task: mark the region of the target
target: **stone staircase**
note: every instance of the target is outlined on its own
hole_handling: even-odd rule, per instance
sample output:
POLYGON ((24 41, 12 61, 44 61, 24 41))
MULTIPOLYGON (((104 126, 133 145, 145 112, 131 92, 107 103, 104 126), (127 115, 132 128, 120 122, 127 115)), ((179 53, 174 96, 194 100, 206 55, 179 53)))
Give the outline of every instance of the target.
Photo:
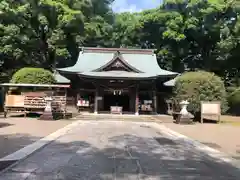
POLYGON ((75 117, 75 119, 89 121, 126 121, 145 122, 156 122, 160 123, 168 119, 169 121, 169 116, 161 115, 141 115, 137 116, 133 115, 121 115, 103 114, 96 114, 98 115, 92 114, 79 114, 79 115, 75 117))

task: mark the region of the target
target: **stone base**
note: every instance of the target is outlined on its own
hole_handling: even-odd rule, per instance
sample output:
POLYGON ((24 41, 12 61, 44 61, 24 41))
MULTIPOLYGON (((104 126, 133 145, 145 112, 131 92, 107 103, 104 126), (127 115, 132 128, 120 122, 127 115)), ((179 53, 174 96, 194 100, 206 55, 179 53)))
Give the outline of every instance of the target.
POLYGON ((174 119, 175 119, 177 124, 192 124, 193 122, 192 118, 195 117, 190 113, 189 112, 186 114, 180 114, 182 113, 176 114, 174 119))
POLYGON ((134 114, 137 116, 140 114, 137 112, 134 114))
POLYGON ((189 112, 185 113, 187 114, 183 114, 179 113, 181 114, 181 118, 184 119, 191 119, 195 117, 189 112))
POLYGON ((180 124, 184 124, 182 125, 187 124, 193 124, 193 120, 189 118, 181 118, 179 122, 177 123, 180 124))
POLYGON ((54 120, 52 112, 45 112, 40 116, 39 120, 54 120))

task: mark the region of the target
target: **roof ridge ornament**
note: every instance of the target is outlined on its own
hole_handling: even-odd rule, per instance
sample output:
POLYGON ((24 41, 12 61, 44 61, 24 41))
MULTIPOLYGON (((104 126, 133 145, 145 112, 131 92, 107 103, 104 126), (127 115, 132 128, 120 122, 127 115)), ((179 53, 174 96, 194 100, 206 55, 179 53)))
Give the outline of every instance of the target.
POLYGON ((121 53, 118 49, 114 54, 114 56, 115 58, 120 56, 121 54, 121 53))

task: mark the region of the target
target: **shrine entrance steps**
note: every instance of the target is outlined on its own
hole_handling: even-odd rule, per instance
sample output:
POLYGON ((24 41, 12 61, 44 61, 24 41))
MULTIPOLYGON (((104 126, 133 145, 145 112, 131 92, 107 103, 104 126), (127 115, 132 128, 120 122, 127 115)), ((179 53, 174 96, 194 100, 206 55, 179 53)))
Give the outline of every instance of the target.
POLYGON ((93 121, 126 121, 147 122, 156 122, 160 123, 163 121, 169 120, 172 118, 166 115, 138 115, 140 116, 132 115, 121 115, 103 114, 96 114, 98 115, 92 114, 81 114, 76 117, 76 119, 80 120, 93 121))

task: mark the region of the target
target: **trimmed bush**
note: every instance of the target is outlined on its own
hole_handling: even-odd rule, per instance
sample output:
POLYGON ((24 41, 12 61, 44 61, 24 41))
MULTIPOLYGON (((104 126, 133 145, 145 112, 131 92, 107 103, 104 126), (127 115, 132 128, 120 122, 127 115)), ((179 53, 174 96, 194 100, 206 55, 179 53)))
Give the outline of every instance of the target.
POLYGON ((220 77, 217 76, 213 73, 202 71, 198 71, 196 72, 187 72, 180 76, 176 79, 176 84, 174 88, 174 96, 178 101, 187 100, 191 103, 189 105, 188 107, 189 111, 193 113, 197 119, 198 117, 199 119, 200 109, 200 102, 203 101, 221 101, 222 111, 224 113, 227 109, 226 92, 224 84, 220 77))
POLYGON ((56 82, 56 81, 53 75, 50 71, 40 68, 23 68, 19 70, 12 76, 11 83, 18 83, 35 84, 52 84, 56 82))

